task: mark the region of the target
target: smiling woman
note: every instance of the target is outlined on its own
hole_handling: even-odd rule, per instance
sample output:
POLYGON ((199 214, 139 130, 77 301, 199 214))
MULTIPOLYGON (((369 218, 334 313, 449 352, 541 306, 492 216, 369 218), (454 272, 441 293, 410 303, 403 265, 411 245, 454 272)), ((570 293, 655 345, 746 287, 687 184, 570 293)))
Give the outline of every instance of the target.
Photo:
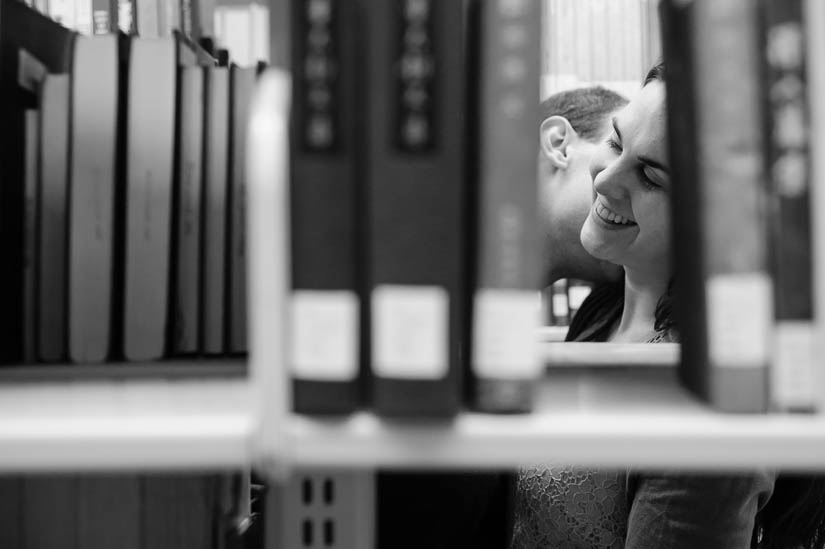
POLYGON ((590 169, 593 185, 593 204, 581 231, 581 240, 584 247, 594 257, 623 266, 625 274, 624 309, 617 323, 611 327, 607 340, 645 342, 658 335, 654 327, 655 311, 661 297, 666 294, 671 275, 670 248, 671 230, 670 207, 670 186, 668 166, 664 83, 657 78, 649 78, 643 88, 629 104, 612 119, 612 131, 591 158, 590 169))

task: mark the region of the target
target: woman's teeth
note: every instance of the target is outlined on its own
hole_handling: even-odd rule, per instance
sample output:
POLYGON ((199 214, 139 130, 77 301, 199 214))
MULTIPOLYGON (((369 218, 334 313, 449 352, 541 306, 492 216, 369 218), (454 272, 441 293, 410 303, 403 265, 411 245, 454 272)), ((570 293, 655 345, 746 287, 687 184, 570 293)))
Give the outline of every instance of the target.
POLYGON ((618 214, 610 210, 600 202, 597 202, 596 207, 596 213, 601 219, 614 224, 624 225, 635 224, 633 221, 618 214))

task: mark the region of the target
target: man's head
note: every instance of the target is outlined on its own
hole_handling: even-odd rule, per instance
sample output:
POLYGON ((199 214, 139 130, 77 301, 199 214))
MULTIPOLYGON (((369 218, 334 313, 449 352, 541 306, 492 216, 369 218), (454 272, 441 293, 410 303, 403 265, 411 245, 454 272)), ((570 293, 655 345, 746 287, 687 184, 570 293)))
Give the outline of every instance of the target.
POLYGON ((592 182, 588 166, 592 155, 600 142, 610 131, 610 119, 613 114, 627 104, 627 99, 616 93, 600 87, 591 87, 561 92, 551 96, 541 104, 540 142, 538 163, 543 256, 542 265, 545 285, 566 277, 595 281, 618 279, 622 271, 618 266, 597 260, 588 254, 581 245, 580 232, 592 204, 592 182))

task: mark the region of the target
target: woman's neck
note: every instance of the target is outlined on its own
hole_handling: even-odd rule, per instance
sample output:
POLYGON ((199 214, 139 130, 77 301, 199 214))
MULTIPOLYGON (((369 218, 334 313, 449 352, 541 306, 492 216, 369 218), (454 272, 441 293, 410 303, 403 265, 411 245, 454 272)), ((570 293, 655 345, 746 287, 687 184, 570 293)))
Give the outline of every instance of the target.
POLYGON ((656 308, 661 297, 667 290, 667 277, 657 276, 642 276, 630 269, 626 269, 625 277, 624 306, 621 318, 618 325, 608 339, 612 342, 646 342, 656 334, 654 329, 656 308))

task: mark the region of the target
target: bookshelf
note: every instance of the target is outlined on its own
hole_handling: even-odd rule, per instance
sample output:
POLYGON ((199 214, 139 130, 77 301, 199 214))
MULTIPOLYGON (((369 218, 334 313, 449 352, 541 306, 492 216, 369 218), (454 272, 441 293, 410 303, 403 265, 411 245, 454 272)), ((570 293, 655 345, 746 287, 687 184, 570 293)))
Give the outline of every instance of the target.
POLYGON ((251 286, 255 300, 250 370, 260 399, 257 461, 282 472, 293 466, 361 468, 507 468, 526 463, 549 460, 595 466, 629 466, 688 469, 718 469, 767 466, 789 469, 821 469, 825 461, 825 418, 815 415, 738 415, 715 412, 681 386, 675 376, 680 347, 674 344, 559 343, 557 330, 539 332, 541 354, 551 367, 540 388, 537 411, 529 415, 500 416, 467 412, 448 422, 387 421, 365 410, 349 417, 326 419, 292 414, 284 369, 271 367, 286 360, 281 343, 285 341, 283 317, 287 284, 286 257, 288 231, 286 211, 287 181, 286 146, 271 147, 271 143, 285 143, 289 80, 285 72, 272 70, 262 77, 256 96, 257 113, 252 124, 249 191, 250 214, 251 286))
MULTIPOLYGON (((467 413, 448 423, 404 423, 384 421, 365 411, 343 419, 320 419, 293 415, 285 372, 287 336, 284 330, 288 283, 287 138, 289 87, 287 73, 276 70, 267 74, 259 85, 255 120, 252 126, 249 189, 250 280, 252 300, 252 346, 247 375, 189 379, 185 362, 175 366, 179 379, 142 379, 138 372, 128 380, 104 379, 82 381, 30 383, 24 374, 6 373, 0 391, 0 470, 172 468, 260 465, 277 473, 294 464, 361 467, 504 467, 537 460, 555 459, 583 464, 716 468, 764 465, 793 468, 822 468, 825 463, 825 418, 799 415, 742 416, 714 413, 680 387, 673 374, 679 348, 667 345, 622 346, 559 344, 560 330, 545 330, 539 335, 543 357, 557 366, 542 384, 539 411, 529 416, 497 416, 467 413)), ((237 362, 212 364, 218 375, 237 369, 237 362)))

